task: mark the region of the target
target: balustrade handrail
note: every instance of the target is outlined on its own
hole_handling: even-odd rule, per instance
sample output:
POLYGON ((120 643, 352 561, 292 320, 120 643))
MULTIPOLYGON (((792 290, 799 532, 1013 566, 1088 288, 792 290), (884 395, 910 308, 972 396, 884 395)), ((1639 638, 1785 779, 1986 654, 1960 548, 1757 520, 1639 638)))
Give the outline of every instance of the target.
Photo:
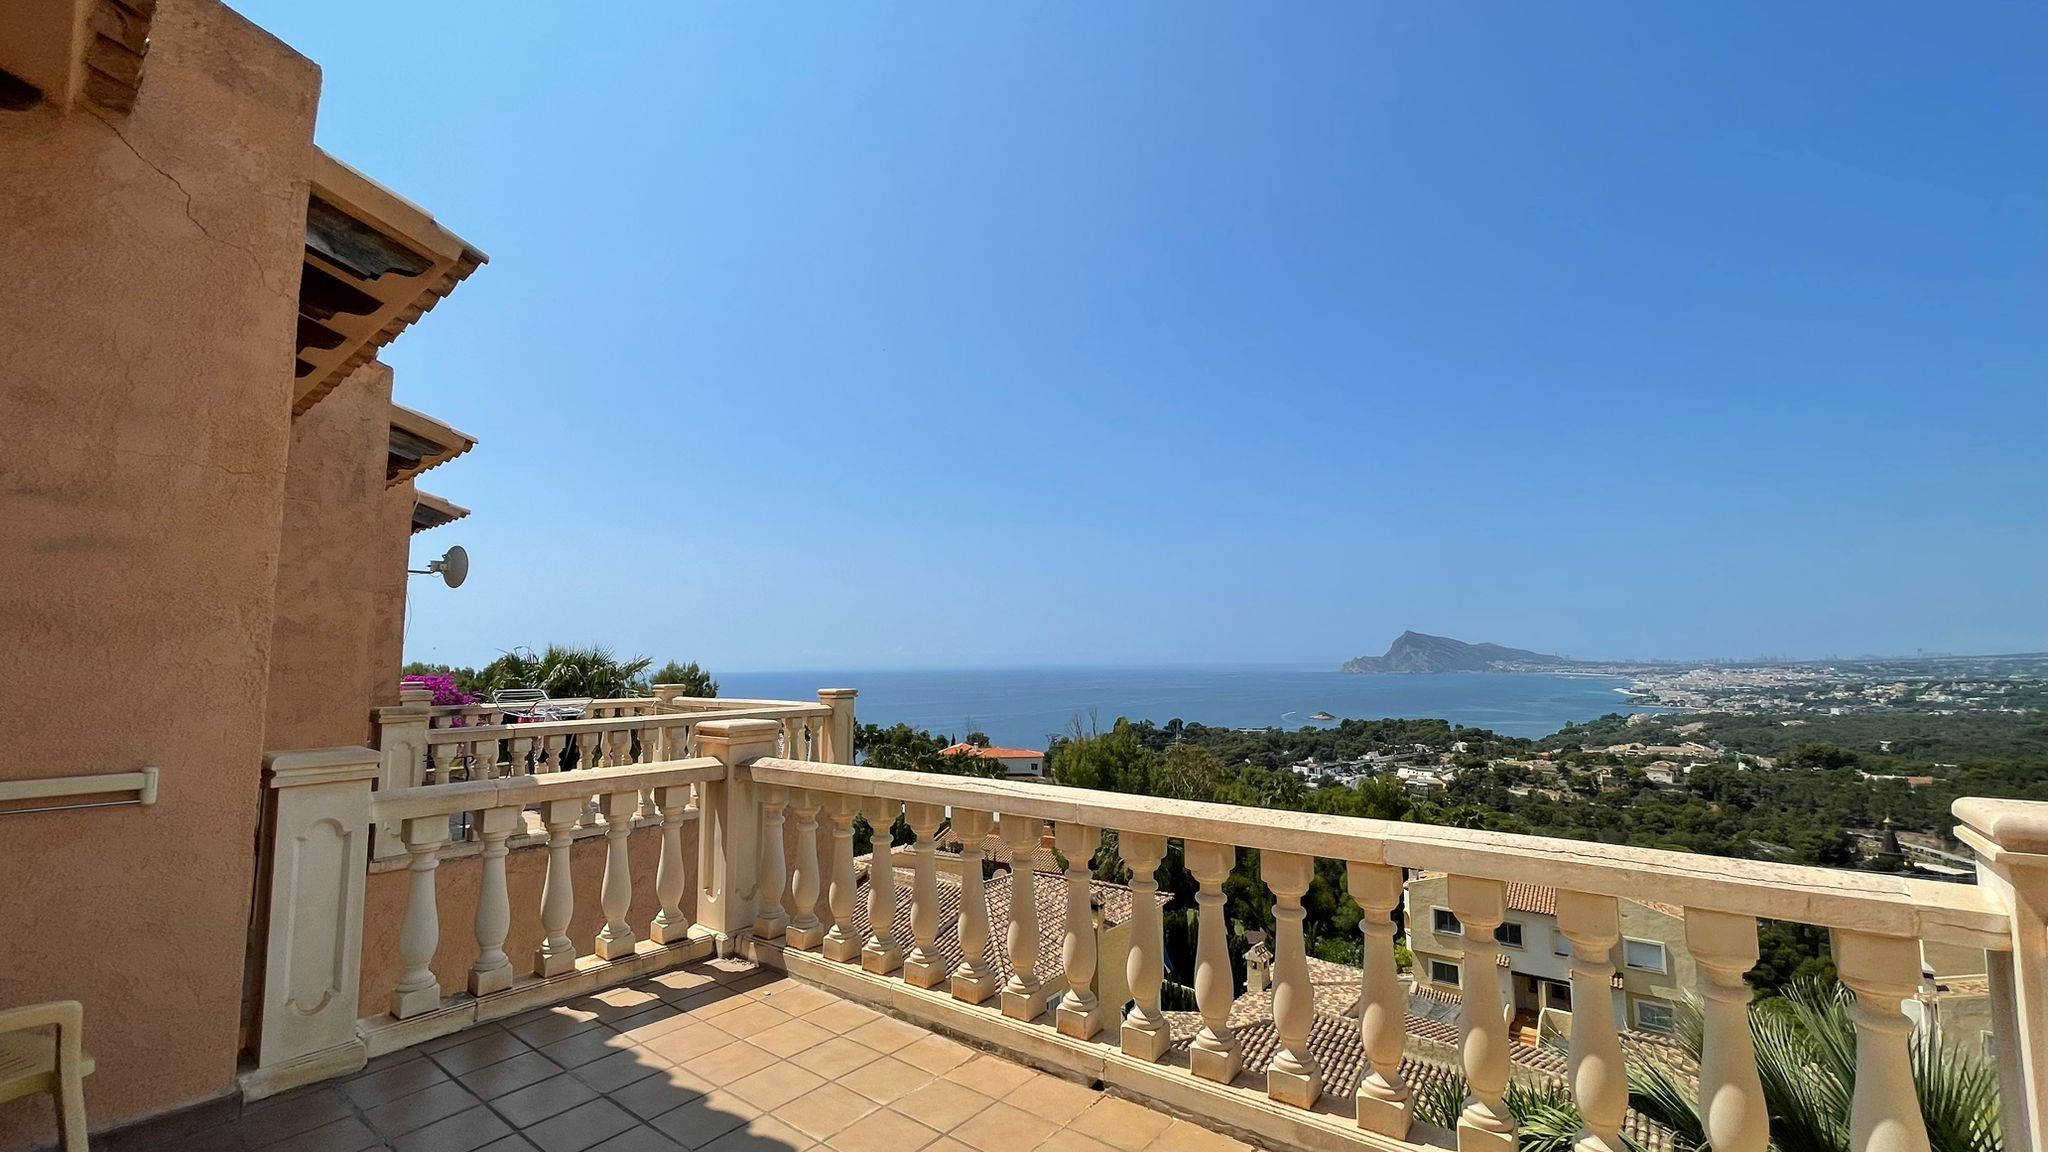
POLYGON ((560 799, 585 799, 594 795, 723 780, 728 773, 716 758, 700 757, 663 762, 612 766, 576 772, 527 775, 394 789, 372 794, 372 820, 384 822, 538 804, 560 799))
POLYGON ((1925 938, 2006 952, 2012 948, 2008 913, 1993 894, 1978 887, 1875 873, 1706 856, 1673 851, 1364 818, 1243 807, 1083 789, 767 757, 751 762, 755 782, 855 796, 954 806, 1135 833, 1515 882, 1898 937, 1925 938))
POLYGON ((611 732, 627 729, 675 728, 719 720, 752 719, 787 719, 828 716, 831 709, 820 704, 779 703, 772 707, 742 707, 712 712, 651 713, 637 716, 616 716, 429 729, 424 738, 428 747, 483 741, 611 732))

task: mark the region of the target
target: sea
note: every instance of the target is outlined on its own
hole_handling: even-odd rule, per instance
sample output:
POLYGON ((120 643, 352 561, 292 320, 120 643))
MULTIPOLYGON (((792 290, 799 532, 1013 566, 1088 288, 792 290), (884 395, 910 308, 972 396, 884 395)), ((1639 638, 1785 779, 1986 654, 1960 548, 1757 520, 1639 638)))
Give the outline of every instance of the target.
POLYGON ((958 738, 978 729, 1000 746, 1042 749, 1058 734, 1110 728, 1119 717, 1165 723, 1173 719, 1236 728, 1335 726, 1308 718, 1321 711, 1341 719, 1434 718, 1520 737, 1542 737, 1566 725, 1617 712, 1656 711, 1632 704, 1620 693, 1630 682, 1616 677, 1527 673, 1345 674, 1326 667, 1126 667, 768 672, 720 674, 722 697, 813 699, 819 687, 857 688, 856 714, 861 723, 900 723, 958 738))

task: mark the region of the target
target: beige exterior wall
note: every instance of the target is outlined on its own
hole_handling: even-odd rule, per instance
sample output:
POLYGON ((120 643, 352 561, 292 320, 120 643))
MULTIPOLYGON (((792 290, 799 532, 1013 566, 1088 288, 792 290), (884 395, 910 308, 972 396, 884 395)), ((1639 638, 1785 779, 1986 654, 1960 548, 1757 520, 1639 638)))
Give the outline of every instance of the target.
POLYGON ((398 704, 413 483, 385 487, 392 377, 389 367, 371 360, 292 424, 279 555, 265 745, 272 751, 372 743, 371 708, 398 704))
POLYGON ((1685 943, 1683 918, 1624 899, 1620 904, 1622 943, 1618 945, 1613 957, 1618 972, 1622 975, 1627 1015, 1622 1019, 1625 1027, 1636 1028, 1636 1004, 1646 998, 1677 1006, 1685 1002, 1690 990, 1699 988, 1696 965, 1685 943), (1659 974, 1625 966, 1627 939, 1656 941, 1664 945, 1667 972, 1659 974))
MULTIPOLYGON (((0 584, 9 591, 0 622, 0 694, 37 723, 16 726, 0 775, 17 778, 160 768, 158 805, 5 817, 8 842, 0 868, 10 901, 0 1006, 71 997, 86 1003, 86 1043, 99 1062, 85 1089, 92 1123, 98 1128, 227 1094, 234 1085, 289 417, 296 290, 319 73, 312 64, 212 0, 161 0, 140 99, 126 118, 49 108, 0 113, 0 260, 9 288, 0 304, 0 584)), ((0 1106, 0 1148, 52 1138, 46 1101, 0 1106)))

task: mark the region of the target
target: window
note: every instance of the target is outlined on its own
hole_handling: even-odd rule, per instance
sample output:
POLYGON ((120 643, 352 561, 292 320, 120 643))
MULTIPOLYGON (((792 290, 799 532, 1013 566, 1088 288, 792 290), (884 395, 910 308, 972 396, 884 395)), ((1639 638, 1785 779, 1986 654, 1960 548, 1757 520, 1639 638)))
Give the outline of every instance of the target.
POLYGON ((1461 970, 1457 963, 1431 959, 1429 966, 1430 978, 1433 983, 1457 987, 1461 985, 1461 970))
POLYGON ((1504 922, 1497 926, 1493 933, 1495 940, 1499 943, 1509 947, 1520 948, 1524 947, 1523 932, 1523 925, 1517 922, 1504 922))
POLYGON ((1462 924, 1454 912, 1446 908, 1438 907, 1432 909, 1432 924, 1434 933, 1442 935, 1463 935, 1462 924))
POLYGON ((1635 1020, 1637 1028, 1644 1031, 1669 1034, 1675 1031, 1675 1022, 1673 1006, 1664 1002, 1645 999, 1635 1001, 1635 1020))
POLYGON ((1572 949, 1569 941, 1561 932, 1553 933, 1553 947, 1554 955, 1569 958, 1572 954, 1572 949))
POLYGON ((1667 972, 1667 962, 1665 946, 1657 941, 1624 938, 1624 962, 1626 967, 1661 974, 1667 972))

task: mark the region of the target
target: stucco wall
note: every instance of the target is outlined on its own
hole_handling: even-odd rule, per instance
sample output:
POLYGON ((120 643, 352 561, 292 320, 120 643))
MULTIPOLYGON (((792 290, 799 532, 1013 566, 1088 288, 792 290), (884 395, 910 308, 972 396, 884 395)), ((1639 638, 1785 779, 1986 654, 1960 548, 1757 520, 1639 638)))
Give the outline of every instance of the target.
POLYGON ((292 425, 279 556, 265 748, 281 750, 371 743, 371 709, 398 703, 412 484, 385 488, 392 372, 375 360, 360 368, 292 425))
MULTIPOLYGON (((366 1017, 388 1010, 390 995, 402 970, 397 951, 409 886, 409 871, 402 868, 370 874, 366 888, 360 1010, 366 1017)), ((468 970, 477 953, 473 927, 482 874, 480 857, 446 859, 437 870, 437 904, 442 928, 433 967, 445 993, 466 990, 468 970)), ((516 972, 530 972, 534 950, 542 938, 539 911, 548 853, 537 845, 514 850, 507 856, 507 890, 512 914, 506 949, 516 972)), ((583 954, 593 951, 595 936, 605 921, 600 901, 607 842, 601 834, 577 841, 570 850, 575 906, 569 935, 583 954)), ((654 885, 660 847, 660 828, 651 826, 636 830, 628 839, 633 878, 633 897, 628 918, 639 940, 646 940, 649 924, 661 906, 654 885)), ((696 865, 696 822, 693 818, 682 826, 684 858, 694 880, 696 865)), ((694 883, 685 892, 681 908, 694 919, 694 883)))
MULTIPOLYGON (((71 997, 86 1003, 86 1042, 99 1063, 85 1090, 96 1129, 225 1094, 233 1089, 292 376, 295 298, 319 71, 309 62, 210 0, 161 0, 140 97, 130 115, 111 124, 86 111, 0 112, 0 403, 0 652, 0 689, 17 717, 0 775, 14 778, 161 768, 158 805, 5 817, 0 889, 8 892, 0 1006, 71 997)), ((0 1106, 0 1148, 52 1139, 46 1100, 0 1106)))

